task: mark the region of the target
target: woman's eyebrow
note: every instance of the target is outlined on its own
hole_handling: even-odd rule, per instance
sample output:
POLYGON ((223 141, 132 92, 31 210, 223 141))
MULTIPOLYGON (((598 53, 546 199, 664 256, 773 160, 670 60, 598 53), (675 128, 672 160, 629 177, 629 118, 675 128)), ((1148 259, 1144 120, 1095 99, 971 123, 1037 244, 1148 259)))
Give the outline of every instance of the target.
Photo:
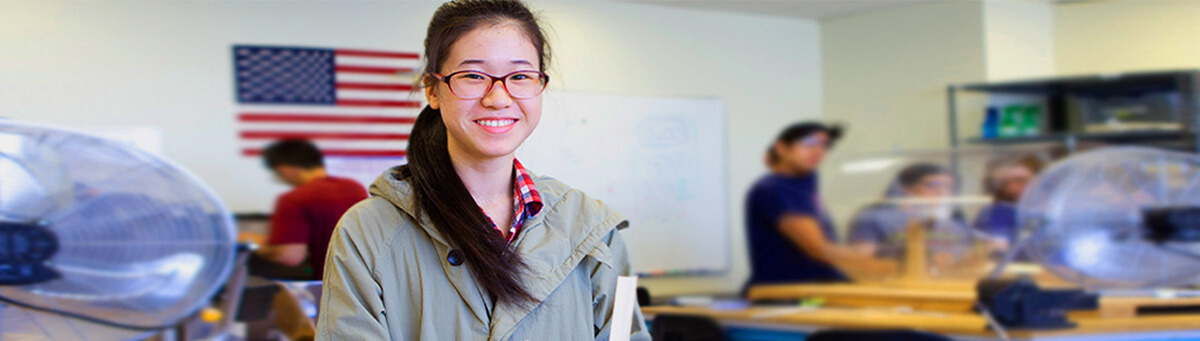
MULTIPOLYGON (((463 61, 458 64, 459 67, 466 65, 482 65, 487 63, 481 59, 468 59, 463 61)), ((522 59, 515 59, 510 61, 511 64, 526 65, 531 67, 533 66, 532 62, 522 59)))
POLYGON ((478 59, 469 59, 463 61, 458 64, 458 66, 469 65, 478 65, 486 63, 482 60, 478 59))

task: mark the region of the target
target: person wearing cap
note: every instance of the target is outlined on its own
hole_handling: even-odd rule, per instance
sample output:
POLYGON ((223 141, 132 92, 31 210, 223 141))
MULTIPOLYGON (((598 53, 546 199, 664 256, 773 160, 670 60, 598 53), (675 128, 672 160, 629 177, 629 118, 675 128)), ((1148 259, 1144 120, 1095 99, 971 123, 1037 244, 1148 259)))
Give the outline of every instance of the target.
POLYGON ((848 249, 837 245, 834 227, 819 198, 817 170, 829 149, 843 133, 840 127, 814 122, 802 122, 788 127, 780 133, 765 157, 770 173, 762 177, 751 187, 746 200, 746 219, 747 239, 751 262, 751 273, 745 287, 760 284, 798 282, 839 282, 848 279, 834 264, 837 260, 853 260, 861 257, 848 249))

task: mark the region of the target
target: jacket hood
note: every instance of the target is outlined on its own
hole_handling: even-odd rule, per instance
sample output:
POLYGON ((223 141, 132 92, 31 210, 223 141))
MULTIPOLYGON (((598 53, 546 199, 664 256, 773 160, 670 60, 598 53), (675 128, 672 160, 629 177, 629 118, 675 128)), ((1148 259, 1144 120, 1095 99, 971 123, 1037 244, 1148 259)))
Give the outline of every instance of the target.
POLYGON ((400 170, 403 166, 396 166, 386 171, 382 174, 369 186, 369 195, 380 197, 385 199, 393 204, 409 215, 415 217, 417 210, 416 204, 413 198, 413 188, 407 181, 399 180, 400 170))

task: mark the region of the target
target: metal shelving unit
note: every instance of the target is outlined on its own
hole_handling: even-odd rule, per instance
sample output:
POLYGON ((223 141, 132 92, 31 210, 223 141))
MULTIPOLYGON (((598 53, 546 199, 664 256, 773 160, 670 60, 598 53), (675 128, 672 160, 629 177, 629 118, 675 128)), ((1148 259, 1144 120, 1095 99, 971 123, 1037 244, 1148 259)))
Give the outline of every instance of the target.
MULTIPOLYGON (((1200 97, 1200 70, 1176 70, 1170 71, 1095 75, 1008 82, 951 85, 947 89, 949 135, 951 148, 968 144, 979 145, 1006 146, 1037 143, 1061 143, 1072 153, 1079 142, 1094 142, 1108 144, 1128 144, 1147 145, 1191 151, 1200 153, 1200 105, 1197 101, 1200 97), (1082 100, 1124 94, 1143 94, 1148 93, 1168 93, 1178 96, 1176 111, 1179 129, 1134 130, 1115 132, 1087 132, 1082 126, 1080 114, 1076 105, 1082 100), (1035 136, 988 138, 973 136, 964 138, 960 135, 959 96, 965 93, 976 93, 991 96, 1011 96, 1036 97, 1044 104, 1043 117, 1043 133, 1035 136)), ((984 115, 983 111, 971 114, 984 115)))

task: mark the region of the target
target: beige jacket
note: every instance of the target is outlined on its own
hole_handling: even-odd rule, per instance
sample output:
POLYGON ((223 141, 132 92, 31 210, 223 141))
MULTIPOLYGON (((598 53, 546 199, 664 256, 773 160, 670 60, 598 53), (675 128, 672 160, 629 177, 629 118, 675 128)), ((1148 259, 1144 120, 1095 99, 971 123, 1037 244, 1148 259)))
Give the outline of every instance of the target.
MULTIPOLYGON (((617 276, 631 273, 626 247, 617 230, 629 225, 623 217, 599 201, 552 178, 533 177, 544 205, 540 213, 527 221, 513 244, 530 268, 524 280, 529 291, 540 303, 522 308, 509 305, 496 306, 465 265, 453 266, 446 259, 452 248, 424 216, 415 217, 416 206, 410 185, 385 173, 370 188, 371 197, 350 209, 339 223, 328 250, 318 326, 318 340, 607 340, 617 276)), ((635 313, 632 339, 648 341, 649 337, 639 308, 635 313)))

